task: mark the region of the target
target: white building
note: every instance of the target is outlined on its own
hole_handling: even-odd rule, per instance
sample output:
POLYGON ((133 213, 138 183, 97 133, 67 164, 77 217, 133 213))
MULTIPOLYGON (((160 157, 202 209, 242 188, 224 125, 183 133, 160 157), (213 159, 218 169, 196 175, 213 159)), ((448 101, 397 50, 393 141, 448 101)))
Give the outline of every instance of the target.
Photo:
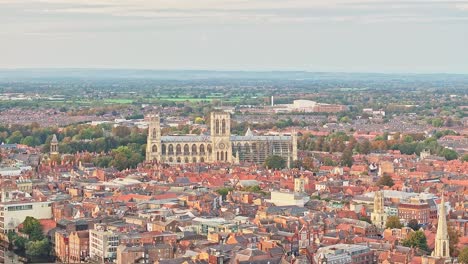
POLYGON ((25 220, 27 216, 32 216, 38 219, 52 219, 52 202, 47 201, 43 202, 30 201, 28 202, 14 202, 0 203, 0 231, 3 233, 7 233, 9 230, 13 230, 25 220))
POLYGON ((302 193, 289 192, 279 191, 272 191, 271 194, 271 199, 268 201, 278 206, 297 206, 302 207, 310 200, 309 196, 302 193))
POLYGON ((96 260, 103 262, 110 259, 115 259, 117 252, 117 248, 119 244, 119 235, 111 231, 106 231, 102 226, 97 226, 96 229, 89 229, 89 250, 90 258, 96 260))

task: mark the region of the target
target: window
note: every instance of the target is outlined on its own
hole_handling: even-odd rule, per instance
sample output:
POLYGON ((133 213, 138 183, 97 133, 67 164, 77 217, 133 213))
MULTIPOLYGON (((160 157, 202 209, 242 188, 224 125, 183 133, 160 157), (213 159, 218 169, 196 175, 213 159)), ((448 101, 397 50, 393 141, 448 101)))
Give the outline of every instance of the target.
POLYGON ((28 210, 32 210, 33 206, 34 205, 20 205, 18 206, 10 206, 8 207, 8 211, 15 211, 28 210))
POLYGON ((225 135, 226 133, 226 122, 224 118, 222 121, 222 134, 225 135))

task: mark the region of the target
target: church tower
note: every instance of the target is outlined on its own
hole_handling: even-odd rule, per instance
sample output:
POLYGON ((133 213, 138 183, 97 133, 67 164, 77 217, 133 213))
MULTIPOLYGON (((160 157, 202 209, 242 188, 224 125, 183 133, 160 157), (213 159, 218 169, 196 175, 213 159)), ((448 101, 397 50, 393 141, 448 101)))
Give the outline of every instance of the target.
POLYGON ((53 134, 50 144, 50 157, 55 157, 59 156, 58 144, 58 140, 56 136, 56 134, 53 134))
POLYGON ((374 209, 372 213, 371 214, 371 220, 373 224, 379 228, 385 228, 386 223, 387 219, 387 215, 384 211, 384 196, 383 191, 376 191, 374 197, 374 209))
POLYGON ((449 244, 449 237, 447 228, 446 215, 445 200, 443 195, 439 207, 438 224, 435 242, 435 246, 434 250, 432 254, 434 257, 439 258, 450 259, 449 244))
POLYGON ((232 149, 230 139, 230 114, 225 112, 212 112, 210 120, 211 138, 213 149, 212 156, 212 160, 218 162, 227 162, 232 163, 232 149))
POLYGON ((148 133, 146 151, 146 161, 160 161, 161 159, 161 136, 160 119, 159 115, 156 115, 152 114, 154 115, 149 115, 147 116, 148 124, 148 133))
POLYGON ((301 176, 294 179, 294 192, 301 193, 305 193, 305 187, 307 183, 308 185, 308 179, 303 176, 301 176))

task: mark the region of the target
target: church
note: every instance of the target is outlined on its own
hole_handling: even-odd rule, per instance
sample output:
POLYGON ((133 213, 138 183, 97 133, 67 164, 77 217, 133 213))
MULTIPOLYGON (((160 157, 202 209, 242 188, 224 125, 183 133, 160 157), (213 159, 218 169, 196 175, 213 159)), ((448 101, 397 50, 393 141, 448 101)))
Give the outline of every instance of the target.
POLYGON ((210 135, 170 135, 162 136, 160 119, 159 115, 151 115, 147 116, 148 124, 148 134, 146 152, 146 161, 150 162, 155 161, 168 164, 205 163, 215 163, 219 162, 232 163, 243 163, 262 164, 268 156, 277 155, 285 159, 289 167, 297 158, 297 136, 294 132, 290 135, 267 136, 261 135, 254 135, 249 129, 244 136, 236 135, 232 135, 230 129, 230 114, 226 112, 212 112, 210 116, 210 135))

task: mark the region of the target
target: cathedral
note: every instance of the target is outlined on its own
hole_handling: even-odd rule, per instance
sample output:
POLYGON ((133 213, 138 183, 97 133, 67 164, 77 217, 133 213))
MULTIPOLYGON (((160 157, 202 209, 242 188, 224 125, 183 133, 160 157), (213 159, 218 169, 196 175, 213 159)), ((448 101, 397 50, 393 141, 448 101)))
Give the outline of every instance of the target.
POLYGON ((287 162, 288 166, 292 165, 293 161, 297 160, 297 137, 294 133, 291 135, 267 136, 255 135, 249 129, 244 136, 232 135, 230 129, 230 114, 225 112, 212 112, 210 117, 210 135, 174 135, 161 136, 160 115, 151 115, 147 116, 148 124, 148 134, 146 152, 146 160, 150 162, 155 161, 168 164, 201 163, 214 163, 218 162, 235 163, 245 163, 262 164, 268 156, 275 155, 282 156, 287 162))

